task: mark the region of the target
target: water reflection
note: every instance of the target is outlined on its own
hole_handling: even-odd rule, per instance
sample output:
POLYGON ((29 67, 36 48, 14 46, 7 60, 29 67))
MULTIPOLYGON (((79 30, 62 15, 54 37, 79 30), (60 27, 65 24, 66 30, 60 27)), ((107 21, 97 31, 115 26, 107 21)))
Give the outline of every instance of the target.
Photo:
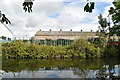
POLYGON ((12 60, 3 60, 2 70, 5 72, 2 75, 3 78, 118 78, 120 75, 120 61, 119 63, 118 59, 110 58, 112 59, 89 59, 85 60, 77 59, 70 59, 54 60, 55 59, 49 60, 40 60, 32 59, 33 60, 26 59, 12 60))

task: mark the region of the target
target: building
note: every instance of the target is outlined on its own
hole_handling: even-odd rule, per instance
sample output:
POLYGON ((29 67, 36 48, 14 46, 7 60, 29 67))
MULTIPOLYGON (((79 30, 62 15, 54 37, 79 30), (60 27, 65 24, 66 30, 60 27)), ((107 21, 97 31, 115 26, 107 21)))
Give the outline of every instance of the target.
MULTIPOLYGON (((69 42, 73 41, 71 40, 80 39, 85 39, 94 38, 98 37, 96 33, 97 32, 92 32, 92 30, 89 32, 83 32, 82 30, 80 31, 72 31, 72 29, 69 31, 62 31, 62 29, 59 30, 61 31, 52 31, 50 28, 50 31, 41 31, 41 28, 40 30, 36 32, 35 36, 32 37, 33 44, 34 43, 40 44, 43 43, 44 45, 46 40, 50 42, 50 40, 54 41, 58 40, 62 40, 62 42, 59 41, 59 43, 63 44, 62 43, 66 41, 64 40, 69 40, 71 41, 67 41, 69 42)), ((51 43, 51 44, 55 44, 53 43, 55 42, 51 43)))
POLYGON ((0 43, 9 42, 11 42, 13 35, 13 34, 9 28, 4 24, 1 24, 0 22, 0 43))

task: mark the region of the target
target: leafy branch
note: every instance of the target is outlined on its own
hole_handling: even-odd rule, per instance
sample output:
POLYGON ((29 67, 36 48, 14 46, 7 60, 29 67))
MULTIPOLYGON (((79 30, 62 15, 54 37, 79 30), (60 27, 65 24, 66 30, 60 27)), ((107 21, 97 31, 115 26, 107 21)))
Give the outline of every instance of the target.
POLYGON ((24 12, 28 11, 29 13, 32 12, 33 1, 35 0, 25 0, 22 6, 24 7, 22 8, 26 11, 24 12))
POLYGON ((5 14, 2 14, 0 10, 0 22, 3 23, 5 22, 7 25, 9 23, 10 25, 11 23, 7 17, 6 18, 5 14))

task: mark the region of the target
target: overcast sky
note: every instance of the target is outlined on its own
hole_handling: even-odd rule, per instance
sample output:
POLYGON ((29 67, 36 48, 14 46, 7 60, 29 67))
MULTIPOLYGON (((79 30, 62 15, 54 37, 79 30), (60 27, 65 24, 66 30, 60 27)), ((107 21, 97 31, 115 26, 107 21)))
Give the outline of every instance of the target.
POLYGON ((86 4, 86 0, 35 0, 34 3, 33 8, 33 12, 31 13, 24 12, 24 11, 22 8, 22 3, 25 1, 23 0, 0 0, 0 10, 3 11, 1 12, 6 14, 6 15, 12 23, 13 24, 7 25, 11 30, 14 34, 14 36, 20 36, 22 37, 26 35, 30 37, 35 35, 36 32, 40 29, 44 30, 45 31, 49 31, 47 30, 51 29, 54 31, 59 31, 61 28, 64 32, 65 31, 72 29, 74 30, 72 31, 80 31, 81 29, 84 31, 88 31, 92 30, 94 31, 98 30, 98 25, 99 27, 98 20, 98 16, 100 13, 103 14, 104 17, 107 17, 108 13, 108 10, 112 5, 113 7, 112 2, 113 0, 93 0, 96 4, 95 3, 95 8, 92 13, 88 13, 84 12, 84 7, 86 4))

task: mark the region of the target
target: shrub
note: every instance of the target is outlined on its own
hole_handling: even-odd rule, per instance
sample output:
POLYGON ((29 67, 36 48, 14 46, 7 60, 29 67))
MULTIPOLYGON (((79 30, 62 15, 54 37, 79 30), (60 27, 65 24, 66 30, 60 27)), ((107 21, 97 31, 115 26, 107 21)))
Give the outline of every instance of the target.
POLYGON ((21 41, 17 41, 17 42, 6 43, 2 44, 2 52, 3 56, 7 57, 8 58, 35 58, 33 59, 38 58, 48 58, 46 59, 51 58, 55 58, 56 54, 64 55, 64 54, 66 51, 67 50, 63 47, 56 46, 58 47, 52 46, 43 45, 29 44, 21 41))
POLYGON ((120 46, 110 45, 112 46, 108 46, 105 48, 104 55, 106 57, 115 57, 120 56, 120 46))
POLYGON ((69 46, 67 48, 70 53, 71 50, 71 54, 75 57, 85 58, 94 57, 100 57, 100 48, 96 47, 95 46, 95 45, 86 40, 84 40, 78 39, 80 40, 76 40, 69 46))
POLYGON ((27 42, 17 41, 9 43, 3 43, 2 46, 2 53, 3 57, 8 58, 14 58, 14 59, 18 58, 22 59, 20 58, 28 58, 37 59, 41 59, 46 58, 44 59, 59 58, 93 58, 107 56, 120 56, 120 46, 113 46, 103 47, 99 47, 94 44, 93 44, 86 40, 76 40, 72 42, 72 44, 66 47, 56 46, 41 45, 31 44, 25 43, 27 42))

